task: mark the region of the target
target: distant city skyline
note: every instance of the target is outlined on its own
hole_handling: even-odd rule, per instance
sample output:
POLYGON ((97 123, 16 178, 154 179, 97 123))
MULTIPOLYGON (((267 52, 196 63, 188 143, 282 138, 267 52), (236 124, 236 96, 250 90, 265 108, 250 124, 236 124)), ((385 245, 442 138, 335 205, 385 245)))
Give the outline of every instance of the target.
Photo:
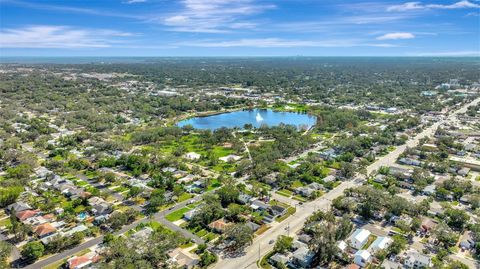
POLYGON ((190 56, 418 56, 480 56, 480 0, 444 1, 396 1, 272 0, 184 0, 174 1, 158 0, 52 1, 0 0, 0 57, 21 56, 190 56))

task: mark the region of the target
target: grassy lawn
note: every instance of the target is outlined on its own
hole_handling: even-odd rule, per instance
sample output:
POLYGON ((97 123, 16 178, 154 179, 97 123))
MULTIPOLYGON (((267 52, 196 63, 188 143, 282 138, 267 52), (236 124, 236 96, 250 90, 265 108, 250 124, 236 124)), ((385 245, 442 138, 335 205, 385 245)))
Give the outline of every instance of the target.
POLYGON ((377 238, 377 236, 376 236, 372 234, 371 234, 368 239, 367 243, 361 248, 363 249, 367 249, 377 238))
POLYGON ((203 238, 204 240, 208 242, 218 237, 219 236, 211 232, 207 233, 203 238))
POLYGON ((93 178, 98 176, 98 173, 95 171, 86 171, 85 174, 85 176, 89 178, 89 179, 93 179, 93 178))
POLYGON ((185 249, 190 247, 194 245, 194 243, 192 242, 188 242, 188 243, 181 245, 180 244, 180 248, 185 249))
POLYGON ((7 217, 7 218, 0 220, 0 227, 5 226, 6 226, 10 225, 11 221, 10 223, 10 218, 7 217))
POLYGON ((203 229, 201 230, 200 230, 195 233, 197 236, 201 237, 205 236, 208 232, 207 230, 203 229))
POLYGON ((286 219, 290 216, 294 214, 296 211, 295 207, 289 207, 286 214, 280 217, 277 217, 276 220, 277 222, 281 222, 286 219))
POLYGON ((291 188, 296 188, 303 187, 304 185, 301 181, 297 180, 295 181, 291 184, 291 188))
POLYGON ((182 202, 187 200, 193 197, 195 195, 188 193, 185 192, 181 194, 178 198, 178 202, 182 202))
POLYGON ((266 225, 262 225, 255 233, 256 236, 257 234, 257 236, 262 234, 268 230, 270 228, 266 225))
POLYGON ((291 197, 293 193, 290 191, 285 189, 283 189, 275 192, 278 194, 286 197, 291 197))
POLYGON ((185 207, 183 208, 182 208, 169 214, 165 217, 168 221, 173 222, 181 219, 185 213, 191 210, 193 208, 185 207))
POLYGON ((302 202, 306 202, 308 200, 303 197, 299 195, 295 195, 292 199, 302 202))
POLYGON ((258 266, 263 269, 269 269, 273 268, 268 262, 269 258, 275 254, 275 251, 272 250, 266 255, 262 257, 260 261, 257 261, 258 266))
POLYGON ((216 179, 212 179, 210 184, 207 188, 207 191, 210 191, 217 188, 221 186, 221 185, 220 181, 216 179))

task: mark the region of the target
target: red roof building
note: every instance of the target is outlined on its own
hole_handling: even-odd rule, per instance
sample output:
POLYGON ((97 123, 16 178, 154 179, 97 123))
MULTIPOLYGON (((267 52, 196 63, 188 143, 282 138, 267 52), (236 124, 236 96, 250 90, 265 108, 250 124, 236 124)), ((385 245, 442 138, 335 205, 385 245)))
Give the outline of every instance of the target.
POLYGON ((16 217, 21 221, 23 221, 29 218, 36 216, 39 212, 39 210, 27 210, 23 211, 16 213, 16 217))
POLYGON ((43 237, 52 234, 56 232, 56 228, 54 227, 49 223, 45 223, 37 226, 33 229, 36 234, 40 237, 43 237))

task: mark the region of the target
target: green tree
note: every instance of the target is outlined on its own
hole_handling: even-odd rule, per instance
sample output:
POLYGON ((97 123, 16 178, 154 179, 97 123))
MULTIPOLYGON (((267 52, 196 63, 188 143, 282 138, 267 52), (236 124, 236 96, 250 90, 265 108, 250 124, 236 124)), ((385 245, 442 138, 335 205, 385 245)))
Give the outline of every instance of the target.
POLYGON ((25 258, 31 260, 36 260, 42 256, 43 256, 44 252, 44 246, 41 242, 37 241, 32 241, 34 242, 29 242, 26 244, 22 250, 21 255, 25 258))
POLYGON ((274 246, 274 251, 277 252, 281 253, 285 253, 291 249, 293 245, 293 238, 288 236, 280 235, 277 239, 277 240, 274 246))
POLYGON ((252 242, 253 238, 253 232, 249 227, 242 223, 238 223, 234 225, 233 225, 226 229, 225 233, 224 234, 226 238, 232 242, 229 246, 229 250, 233 252, 240 251, 242 250, 252 242))
POLYGON ((393 241, 392 244, 389 246, 388 251, 388 252, 396 255, 398 254, 405 249, 408 243, 407 239, 404 237, 400 235, 395 235, 392 237, 393 241))
POLYGON ((12 249, 12 245, 4 241, 0 241, 0 268, 8 268, 7 264, 7 260, 9 257, 11 253, 12 249))

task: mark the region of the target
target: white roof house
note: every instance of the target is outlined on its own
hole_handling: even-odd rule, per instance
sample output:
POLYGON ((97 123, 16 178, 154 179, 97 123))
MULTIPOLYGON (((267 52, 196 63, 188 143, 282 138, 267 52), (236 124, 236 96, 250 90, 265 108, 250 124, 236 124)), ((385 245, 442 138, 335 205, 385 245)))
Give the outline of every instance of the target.
POLYGON ((410 250, 412 251, 407 252, 406 257, 404 261, 404 266, 407 268, 427 268, 431 266, 431 258, 414 250, 410 250))
POLYGON ((370 252, 366 250, 359 250, 355 253, 354 258, 354 260, 355 264, 360 265, 358 266, 364 267, 369 263, 370 263, 373 257, 372 256, 370 252))
POLYGON ((358 229, 351 235, 350 240, 351 246, 356 249, 360 249, 366 244, 371 233, 371 232, 365 229, 358 229))
POLYGON ((243 157, 237 155, 231 154, 230 155, 218 158, 222 161, 227 162, 234 162, 239 160, 243 157))
POLYGON ((348 246, 346 242, 342 240, 337 243, 337 247, 343 252, 347 249, 348 246))
POLYGON ((376 253, 378 251, 387 249, 391 244, 394 241, 389 237, 378 237, 371 245, 368 250, 372 253, 376 253))
POLYGON ((190 160, 197 160, 201 158, 201 155, 197 153, 194 152, 190 152, 186 154, 185 157, 186 158, 190 160))

